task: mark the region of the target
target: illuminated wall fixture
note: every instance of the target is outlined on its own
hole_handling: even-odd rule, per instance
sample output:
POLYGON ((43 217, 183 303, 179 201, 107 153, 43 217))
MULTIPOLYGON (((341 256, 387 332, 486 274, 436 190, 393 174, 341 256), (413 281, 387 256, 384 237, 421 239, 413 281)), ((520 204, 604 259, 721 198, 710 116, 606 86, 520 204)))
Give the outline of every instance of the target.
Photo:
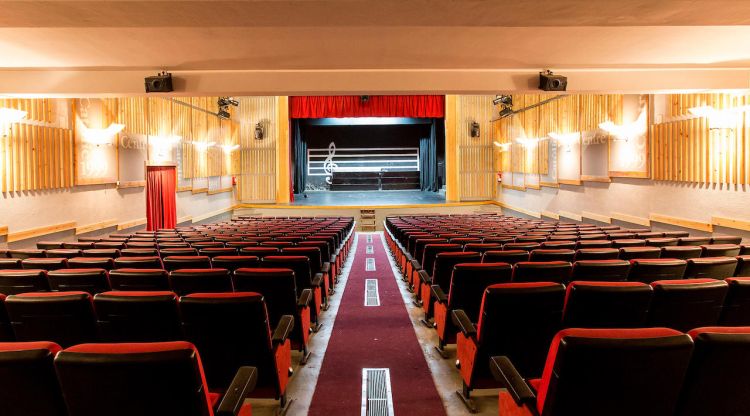
POLYGON ((517 141, 516 142, 520 144, 525 148, 527 149, 537 145, 540 139, 536 138, 519 138, 515 140, 517 141))
POLYGON ((86 127, 82 122, 79 126, 83 138, 85 142, 95 146, 108 145, 112 145, 112 141, 113 137, 122 131, 126 126, 122 124, 113 123, 105 129, 93 129, 86 127))
POLYGON ((173 157, 172 150, 174 144, 178 143, 182 138, 179 136, 172 135, 168 136, 154 136, 149 139, 154 152, 154 156, 152 159, 157 162, 163 162, 172 161, 173 157))
POLYGON ((213 142, 192 142, 198 151, 205 151, 210 147, 215 145, 217 143, 213 142))
POLYGON ((512 143, 499 143, 498 141, 494 141, 494 145, 499 148, 503 152, 507 151, 510 148, 511 144, 512 143))
POLYGON ((563 134, 557 133, 551 132, 553 133, 549 133, 549 136, 557 141, 559 145, 564 146, 565 152, 569 153, 572 152, 572 145, 580 140, 580 132, 571 133, 563 134))
POLYGON ((240 145, 238 144, 232 145, 226 144, 221 146, 224 152, 229 153, 236 150, 240 148, 240 145))
POLYGON ((718 110, 710 106, 701 106, 688 109, 690 113, 696 116, 708 118, 709 130, 726 129, 734 130, 738 120, 738 113, 750 109, 750 106, 735 107, 730 109, 718 110))
POLYGON ((480 125, 476 121, 472 121, 470 125, 470 135, 472 138, 476 138, 480 137, 480 125))
POLYGON ((22 120, 27 117, 27 112, 21 110, 6 108, 0 108, 0 125, 10 124, 18 122, 22 120))
POLYGON ((264 130, 262 122, 258 122, 255 126, 254 131, 254 138, 257 140, 263 140, 264 138, 264 130))
POLYGON ((605 131, 616 141, 623 141, 627 143, 632 139, 635 139, 646 134, 647 128, 646 115, 646 111, 641 111, 641 112, 636 120, 630 123, 625 123, 621 125, 617 125, 608 120, 599 124, 599 128, 605 131))

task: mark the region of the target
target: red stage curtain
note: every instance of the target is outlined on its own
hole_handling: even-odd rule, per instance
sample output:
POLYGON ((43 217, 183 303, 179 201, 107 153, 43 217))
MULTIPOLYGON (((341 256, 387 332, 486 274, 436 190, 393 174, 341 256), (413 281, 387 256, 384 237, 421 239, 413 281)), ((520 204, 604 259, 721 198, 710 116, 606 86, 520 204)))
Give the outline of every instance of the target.
POLYGON ((166 228, 174 228, 176 225, 176 171, 175 167, 147 167, 147 174, 146 197, 147 221, 147 230, 151 231, 166 228))
POLYGON ((445 113, 445 96, 417 95, 409 96, 370 96, 366 103, 358 96, 290 96, 290 118, 332 118, 355 117, 403 117, 426 118, 443 118, 445 113))

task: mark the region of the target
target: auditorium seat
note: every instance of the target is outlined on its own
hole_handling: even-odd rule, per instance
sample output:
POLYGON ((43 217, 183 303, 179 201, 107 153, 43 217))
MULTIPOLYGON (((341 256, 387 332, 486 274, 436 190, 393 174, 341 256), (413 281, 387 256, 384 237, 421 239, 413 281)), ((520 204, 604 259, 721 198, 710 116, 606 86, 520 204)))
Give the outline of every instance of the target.
POLYGON ((619 258, 620 253, 618 249, 612 248, 584 248, 576 250, 575 261, 586 260, 615 260, 619 258))
POLYGON ((281 255, 294 256, 304 256, 308 258, 310 263, 311 275, 314 276, 320 273, 323 275, 323 279, 322 300, 325 305, 328 305, 328 297, 333 293, 335 282, 331 273, 330 263, 323 260, 321 250, 317 247, 302 247, 297 246, 293 247, 282 248, 281 255))
POLYGON ((39 249, 43 250, 56 249, 61 249, 64 247, 64 243, 62 242, 46 241, 41 241, 36 243, 36 248, 39 249))
POLYGON ((230 241, 225 244, 227 248, 235 248, 236 250, 240 250, 241 248, 258 246, 258 243, 247 241, 230 241))
POLYGON ((200 250, 208 248, 225 248, 224 243, 215 241, 210 241, 212 242, 201 242, 191 243, 190 245, 194 248, 200 251, 200 250))
POLYGON ((470 397, 471 390, 478 388, 496 388, 500 385, 492 379, 487 364, 491 356, 501 355, 510 357, 524 377, 539 377, 542 373, 545 357, 551 341, 560 328, 565 295, 565 286, 559 283, 545 282, 535 283, 508 283, 491 285, 485 291, 481 305, 478 324, 474 324, 462 310, 453 310, 451 319, 460 331, 457 335, 457 361, 463 384, 460 395, 469 409, 475 409, 470 397))
POLYGON ((157 244, 153 241, 148 242, 129 240, 125 245, 125 249, 155 249, 157 248, 157 244))
POLYGON ((662 250, 661 258, 685 259, 697 258, 701 257, 702 252, 702 248, 699 246, 667 246, 661 248, 662 250))
POLYGON ((530 256, 529 261, 534 262, 541 262, 558 261, 573 262, 576 252, 571 249, 535 249, 530 252, 530 256))
POLYGON ((69 292, 24 293, 7 296, 5 303, 9 319, 17 341, 36 341, 45 340, 54 342, 64 347, 96 340, 96 329, 91 294, 84 292, 73 291, 69 292))
POLYGON ((503 250, 522 250, 530 252, 541 247, 541 243, 528 243, 520 242, 518 243, 507 243, 503 245, 503 250))
POLYGON ((330 272, 333 280, 335 281, 341 271, 336 267, 336 261, 335 256, 332 256, 330 248, 327 242, 323 241, 302 241, 298 243, 298 247, 302 248, 305 247, 315 247, 319 249, 321 254, 321 258, 323 262, 328 262, 330 265, 330 272))
POLYGON ((311 321, 315 323, 315 331, 320 323, 320 316, 322 308, 323 274, 312 275, 309 259, 305 256, 280 256, 267 256, 262 259, 261 264, 261 268, 270 268, 274 269, 281 268, 288 268, 294 271, 297 295, 300 298, 304 289, 311 289, 313 295, 313 299, 311 311, 311 321))
POLYGON ((87 268, 82 269, 65 269, 50 271, 47 273, 50 289, 53 291, 65 292, 70 291, 81 291, 86 292, 92 295, 110 290, 107 271, 103 269, 87 268))
POLYGON ((483 254, 488 251, 497 251, 502 250, 502 245, 495 243, 469 243, 464 246, 464 251, 470 251, 477 252, 483 254))
POLYGON ((722 279, 734 276, 739 261, 733 257, 705 257, 703 258, 695 258, 687 260, 687 267, 685 275, 685 279, 694 278, 705 278, 722 279))
POLYGON ((447 295, 440 286, 434 284, 431 288, 434 300, 434 320, 438 336, 437 350, 445 357, 444 346, 455 343, 457 329, 451 318, 452 310, 462 309, 471 322, 479 322, 479 310, 485 289, 490 285, 510 282, 512 277, 512 266, 507 263, 461 263, 454 267, 447 295))
POLYGON ((22 269, 21 259, 9 258, 0 258, 0 269, 22 269))
POLYGON ((625 239, 612 239, 612 248, 637 247, 642 247, 646 246, 646 241, 641 239, 629 238, 625 239))
POLYGON ((677 416, 734 416, 747 414, 750 407, 750 397, 747 392, 750 381, 750 326, 729 328, 723 327, 706 327, 693 329, 687 334, 694 340, 694 349, 683 387, 677 416))
POLYGON ((63 248, 72 249, 77 249, 84 250, 93 249, 93 242, 77 241, 79 242, 64 242, 63 244, 63 248))
POLYGON ((168 271, 172 271, 180 269, 210 269, 211 265, 210 258, 206 256, 169 256, 163 258, 164 269, 168 271))
POLYGON ((0 270, 0 293, 7 295, 12 295, 29 292, 44 292, 50 290, 47 278, 47 271, 39 269, 34 270, 0 270))
POLYGON ((664 232, 664 237, 669 238, 674 238, 689 237, 689 232, 685 231, 668 231, 664 232))
POLYGON ((434 299, 432 296, 432 286, 437 285, 445 292, 449 290, 454 267, 458 264, 465 263, 480 263, 482 259, 482 254, 475 252, 470 252, 461 251, 457 252, 441 252, 436 255, 432 271, 429 273, 425 270, 419 271, 420 285, 419 300, 425 315, 423 323, 427 323, 431 328, 432 324, 431 321, 433 314, 434 299))
POLYGON ((580 240, 576 242, 576 249, 593 249, 612 248, 612 241, 603 239, 601 240, 580 240))
POLYGON ((6 342, 15 341, 15 337, 12 330, 5 306, 5 300, 7 295, 0 293, 0 342, 6 342))
POLYGON ((646 326, 648 312, 653 292, 652 288, 647 284, 636 282, 581 282, 571 282, 567 287, 565 306, 563 314, 563 326, 569 328, 637 328, 646 326))
POLYGON ((67 260, 66 258, 27 258, 22 260, 21 264, 23 269, 31 269, 54 270, 63 269, 68 267, 67 260))
POLYGON ((169 273, 170 288, 179 296, 182 296, 193 293, 213 293, 232 292, 233 290, 230 273, 227 269, 213 268, 215 269, 202 269, 180 268, 169 273))
POLYGON ((500 356, 491 358, 490 366, 494 375, 507 390, 501 390, 499 396, 500 415, 524 415, 627 416, 631 415, 652 416, 673 415, 677 407, 683 380, 687 371, 693 349, 693 343, 688 335, 666 328, 624 329, 584 329, 576 328, 560 331, 549 346, 549 350, 541 379, 524 378, 517 370, 518 366, 514 357, 500 356))
POLYGON ((260 260, 257 256, 235 255, 230 256, 216 256, 211 259, 212 266, 218 268, 223 268, 233 272, 240 268, 250 268, 259 267, 260 260))
POLYGON ((189 243, 182 241, 184 242, 162 242, 158 243, 158 247, 160 251, 164 249, 188 249, 192 248, 189 243))
POLYGON ((44 251, 47 258, 64 258, 69 259, 74 257, 78 257, 82 255, 82 251, 78 249, 48 249, 44 251))
POLYGON ((163 248, 159 250, 159 254, 162 259, 169 256, 193 256, 198 255, 198 251, 196 248, 188 247, 183 247, 175 248, 169 247, 171 248, 163 248))
POLYGON ((217 256, 232 256, 237 255, 238 252, 236 248, 226 247, 209 247, 207 248, 203 248, 199 250, 198 254, 202 256, 206 256, 212 259, 217 256))
POLYGON ((710 244, 714 245, 719 244, 725 244, 738 245, 742 243, 742 237, 736 236, 723 235, 719 236, 712 236, 710 244))
POLYGON ((220 386, 229 385, 237 369, 243 366, 253 366, 258 368, 258 388, 251 397, 278 398, 282 410, 287 406, 286 389, 290 377, 291 359, 291 341, 289 337, 294 326, 294 317, 285 314, 272 330, 269 326, 269 318, 263 296, 253 292, 237 292, 220 294, 193 294, 181 297, 179 301, 184 333, 188 341, 192 342, 200 352, 205 371, 207 381, 213 385, 220 386))
POLYGON ((642 259, 656 259, 660 258, 661 254, 661 249, 658 247, 623 247, 619 249, 619 259, 625 260, 642 259))
POLYGON ((126 248, 121 250, 120 251, 120 256, 127 257, 134 257, 155 256, 159 256, 159 251, 155 248, 126 248))
POLYGON ((560 249, 575 250, 576 246, 576 242, 572 241, 564 240, 556 241, 546 241, 540 244, 541 249, 560 249))
POLYGON ((107 257, 76 257, 68 260, 68 267, 71 268, 81 269, 85 268, 104 269, 108 271, 114 268, 114 259, 107 257))
POLYGON ((129 269, 137 268, 142 269, 159 269, 163 268, 163 264, 161 259, 157 256, 148 256, 146 257, 119 257, 114 260, 114 269, 128 268, 129 269))
POLYGON ((709 279, 683 279, 679 280, 665 280, 657 281, 650 283, 654 290, 654 295, 649 314, 649 326, 656 327, 667 327, 682 331, 687 331, 694 328, 705 326, 713 326, 717 324, 721 314, 724 301, 728 291, 728 285, 726 281, 709 279))
POLYGON ((729 287, 722 310, 721 316, 719 320, 719 325, 726 326, 745 326, 750 325, 750 277, 734 277, 725 279, 729 287))
POLYGON ((0 413, 4 416, 68 416, 58 382, 53 363, 55 356, 62 349, 59 345, 46 341, 39 342, 0 342, 0 413))
POLYGON ((626 260, 584 260, 582 261, 576 261, 573 265, 573 269, 571 274, 570 281, 627 281, 630 269, 630 262, 626 260))
POLYGON ((156 343, 88 344, 74 346, 60 352, 55 359, 54 364, 67 407, 69 416, 131 416, 135 415, 144 416, 179 415, 183 416, 232 415, 251 416, 250 404, 243 404, 244 398, 254 387, 259 374, 255 368, 245 366, 234 368, 229 381, 224 384, 209 384, 215 388, 220 385, 223 395, 217 394, 209 388, 204 375, 205 354, 187 341, 156 343))
POLYGON ((266 256, 273 255, 277 255, 280 251, 280 249, 273 247, 245 247, 240 250, 240 255, 247 256, 253 256, 261 259, 266 256))
POLYGON ((82 251, 82 257, 107 258, 116 259, 114 258, 120 257, 120 249, 87 249, 82 251))
POLYGON ((497 251, 492 250, 484 252, 482 262, 485 263, 507 263, 513 265, 519 262, 524 262, 528 261, 529 257, 529 252, 522 250, 511 250, 497 251))
POLYGON ((301 364, 305 364, 309 358, 310 352, 308 348, 311 326, 311 303, 313 299, 313 293, 311 289, 303 289, 300 296, 297 295, 294 270, 286 268, 241 268, 236 270, 232 278, 234 287, 237 292, 254 292, 262 294, 265 299, 270 321, 270 326, 275 328, 279 323, 284 315, 290 315, 294 317, 295 324, 290 337, 293 347, 302 352, 301 364))
POLYGON ((740 255, 750 255, 750 244, 743 244, 739 247, 741 247, 741 250, 740 255))
POLYGON ((458 244, 441 243, 437 244, 427 244, 424 246, 423 253, 421 257, 422 261, 412 261, 412 270, 411 287, 415 294, 416 303, 421 307, 421 294, 422 290, 421 283, 421 279, 418 273, 422 270, 431 275, 434 269, 434 264, 438 254, 450 252, 462 252, 462 247, 458 244))
POLYGON ((166 291, 170 290, 167 271, 160 268, 155 269, 137 268, 123 268, 110 271, 109 274, 110 284, 113 290, 118 291, 166 291))
POLYGON ((652 247, 678 246, 678 238, 668 238, 646 238, 646 245, 652 247))
POLYGON ((120 250, 126 247, 124 241, 119 242, 115 241, 100 241, 94 243, 94 248, 97 249, 113 249, 120 250))
POLYGON ((636 282, 649 283, 659 280, 672 280, 683 279, 687 265, 686 260, 674 259, 636 259, 631 261, 631 268, 629 273, 628 280, 636 282))
POLYGON ((46 257, 45 250, 37 249, 12 249, 7 252, 9 258, 25 259, 34 258, 42 258, 46 257))
MULTIPOLYGON (((738 263, 735 272, 735 276, 742 277, 746 276, 750 277, 750 255, 741 255, 736 257, 738 263)), ((0 265, 2 260, 0 259, 0 265)))
POLYGON ((711 244, 711 237, 679 237, 678 240, 678 246, 698 246, 711 244))
POLYGON ((512 281, 515 283, 534 282, 550 282, 563 283, 567 282, 574 265, 567 261, 545 261, 543 262, 519 262, 514 265, 512 281))
POLYGON ((94 296, 94 304, 100 338, 105 342, 156 342, 181 340, 182 336, 177 304, 177 297, 173 292, 165 291, 112 291, 100 293, 94 296))
MULTIPOLYGON (((447 244, 447 239, 437 238, 431 235, 429 236, 417 236, 412 245, 409 253, 405 253, 404 258, 404 275, 412 288, 416 282, 418 271, 422 269, 424 251, 424 247, 429 244, 447 244)), ((411 245, 411 235, 410 238, 409 236, 411 245)))
POLYGON ((731 244, 711 244, 701 246, 702 250, 702 254, 701 257, 734 257, 740 255, 741 248, 739 245, 731 244))

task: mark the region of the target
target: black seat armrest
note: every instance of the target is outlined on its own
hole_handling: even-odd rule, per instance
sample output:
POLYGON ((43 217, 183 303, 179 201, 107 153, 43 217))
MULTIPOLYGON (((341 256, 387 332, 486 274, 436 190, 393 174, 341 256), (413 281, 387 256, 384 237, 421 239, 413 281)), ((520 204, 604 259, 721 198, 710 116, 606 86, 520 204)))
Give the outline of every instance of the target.
POLYGON ((527 404, 532 404, 536 402, 536 395, 524 380, 520 374, 513 365, 509 358, 505 356, 496 356, 490 358, 490 368, 494 378, 506 388, 518 405, 527 404))
POLYGON ((280 320, 272 336, 272 342, 274 345, 283 344, 289 336, 294 326, 294 320, 293 316, 289 315, 283 315, 280 320))
POLYGON ((420 265, 419 261, 413 259, 413 260, 410 261, 412 268, 416 271, 421 270, 422 268, 421 263, 420 265))
POLYGON ((430 284, 432 283, 432 279, 431 276, 429 276, 427 272, 423 270, 419 270, 418 273, 419 276, 421 281, 425 284, 430 284))
POLYGON ((334 251, 334 256, 338 256, 340 252, 340 248, 336 248, 334 251))
POLYGON ((312 280, 312 286, 315 287, 320 287, 323 281, 323 274, 321 273, 316 273, 312 280))
POLYGON ((330 273, 330 266, 331 268, 330 262, 323 262, 321 270, 321 272, 325 274, 330 273))
POLYGON ((477 331, 474 325, 463 310, 460 309, 451 311, 452 319, 453 323, 457 326, 466 337, 470 337, 475 336, 477 331))
POLYGON ((309 306, 311 299, 312 301, 313 293, 311 289, 304 289, 298 299, 297 306, 303 308, 309 306))
POLYGON ((402 253, 403 252, 407 262, 411 263, 415 260, 414 259, 411 255, 411 254, 407 252, 408 251, 402 249, 402 253))
POLYGON ((229 387, 226 391, 216 410, 216 416, 235 416, 239 415, 241 409, 245 399, 255 387, 258 379, 258 373, 256 367, 242 366, 237 372, 229 387))
POLYGON ((448 296, 443 292, 442 288, 438 285, 433 285, 432 284, 431 289, 433 295, 439 303, 444 304, 448 303, 448 296))

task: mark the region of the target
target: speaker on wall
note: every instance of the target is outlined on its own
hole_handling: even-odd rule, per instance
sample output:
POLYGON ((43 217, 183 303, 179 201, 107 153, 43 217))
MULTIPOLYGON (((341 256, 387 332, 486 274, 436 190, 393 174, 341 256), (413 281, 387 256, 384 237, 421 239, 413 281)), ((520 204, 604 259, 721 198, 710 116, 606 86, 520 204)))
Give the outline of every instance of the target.
POLYGON ((147 93, 160 93, 171 92, 173 91, 172 78, 172 73, 163 72, 155 76, 147 77, 145 79, 145 89, 147 93))
POLYGON ((545 91, 566 91, 567 85, 567 77, 553 74, 550 70, 545 72, 540 72, 539 77, 539 89, 545 91))

